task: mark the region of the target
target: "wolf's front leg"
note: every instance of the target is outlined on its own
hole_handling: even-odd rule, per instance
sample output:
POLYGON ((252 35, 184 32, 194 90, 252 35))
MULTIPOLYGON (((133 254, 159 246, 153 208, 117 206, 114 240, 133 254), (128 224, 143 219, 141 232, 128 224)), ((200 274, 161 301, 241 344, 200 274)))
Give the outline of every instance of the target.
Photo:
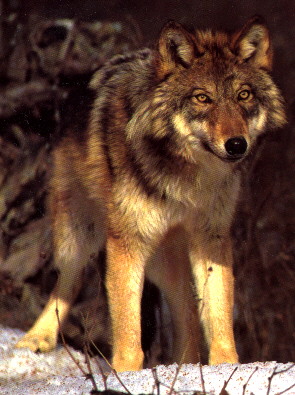
POLYGON ((144 356, 141 346, 141 301, 144 279, 144 265, 142 257, 136 252, 131 251, 128 240, 126 244, 122 239, 118 238, 109 237, 107 241, 107 273, 106 282, 112 327, 112 338, 113 352, 112 367, 117 371, 125 371, 138 370, 142 368, 144 356))
POLYGON ((200 238, 194 241, 191 251, 191 255, 192 269, 198 296, 200 317, 204 330, 209 349, 209 363, 213 365, 225 362, 232 363, 238 362, 238 357, 235 345, 233 329, 234 280, 232 270, 232 253, 230 236, 215 236, 217 237, 200 238))
POLYGON ((163 294, 168 304, 171 315, 173 326, 173 353, 171 362, 184 363, 196 363, 200 361, 199 348, 199 324, 197 308, 197 302, 194 297, 192 286, 192 280, 190 263, 187 248, 187 237, 182 228, 176 227, 170 231, 162 241, 159 247, 147 266, 146 271, 147 278, 155 284, 163 294))

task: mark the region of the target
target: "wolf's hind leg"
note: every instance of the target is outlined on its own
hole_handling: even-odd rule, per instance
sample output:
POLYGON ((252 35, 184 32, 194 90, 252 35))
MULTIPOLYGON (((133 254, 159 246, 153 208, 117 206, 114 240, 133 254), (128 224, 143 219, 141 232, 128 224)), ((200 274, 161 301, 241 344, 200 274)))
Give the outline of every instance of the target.
MULTIPOLYGON (((59 330, 59 326, 63 324, 68 315, 69 310, 75 299, 81 287, 82 283, 83 268, 89 260, 91 254, 97 253, 100 246, 96 236, 97 233, 93 224, 93 218, 92 216, 91 227, 89 223, 90 217, 86 212, 80 212, 77 206, 77 202, 71 201, 71 198, 60 198, 60 196, 55 198, 55 214, 53 220, 53 237, 55 266, 59 269, 59 277, 56 285, 50 296, 48 301, 42 313, 28 333, 15 346, 21 348, 25 347, 35 351, 47 352, 56 347, 59 330)), ((72 196, 67 193, 62 196, 72 196)))
POLYGON ((76 269, 76 273, 72 272, 61 272, 56 285, 50 296, 48 301, 42 313, 33 326, 26 334, 15 346, 19 348, 28 348, 34 351, 46 352, 50 351, 56 347, 59 328, 58 318, 61 324, 63 323, 68 314, 70 308, 79 290, 79 286, 77 286, 77 281, 79 277, 78 273, 82 274, 80 269, 76 269))

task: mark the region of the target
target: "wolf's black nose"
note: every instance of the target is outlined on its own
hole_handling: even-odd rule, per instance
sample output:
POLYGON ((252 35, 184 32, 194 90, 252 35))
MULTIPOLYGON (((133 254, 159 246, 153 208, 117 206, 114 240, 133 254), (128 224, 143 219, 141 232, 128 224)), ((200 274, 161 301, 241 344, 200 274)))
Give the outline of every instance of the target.
POLYGON ((242 137, 236 137, 228 139, 225 143, 225 148, 228 155, 235 157, 235 156, 238 157, 242 156, 246 151, 247 149, 247 142, 245 138, 241 136, 242 137))

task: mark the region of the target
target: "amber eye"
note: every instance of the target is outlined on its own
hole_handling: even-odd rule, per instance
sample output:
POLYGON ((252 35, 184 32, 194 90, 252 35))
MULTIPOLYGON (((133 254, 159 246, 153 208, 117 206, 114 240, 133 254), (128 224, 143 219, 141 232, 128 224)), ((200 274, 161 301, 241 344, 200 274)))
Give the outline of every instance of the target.
POLYGON ((196 98, 198 102, 203 103, 210 103, 213 101, 210 98, 210 97, 205 94, 198 94, 193 97, 196 98))
POLYGON ((239 92, 238 96, 238 100, 242 101, 246 101, 250 99, 251 99, 252 95, 251 91, 246 89, 239 92))

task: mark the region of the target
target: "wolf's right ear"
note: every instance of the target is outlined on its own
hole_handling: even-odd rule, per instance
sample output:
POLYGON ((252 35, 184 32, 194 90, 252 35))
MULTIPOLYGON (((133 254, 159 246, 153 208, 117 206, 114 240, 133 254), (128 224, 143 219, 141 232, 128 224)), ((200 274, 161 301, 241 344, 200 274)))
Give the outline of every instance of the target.
POLYGON ((163 28, 160 34, 158 45, 158 51, 160 55, 160 63, 159 65, 160 69, 159 71, 163 76, 171 72, 175 67, 180 66, 187 68, 191 65, 196 55, 196 46, 195 41, 192 34, 191 34, 181 25, 173 21, 169 21, 163 28))

